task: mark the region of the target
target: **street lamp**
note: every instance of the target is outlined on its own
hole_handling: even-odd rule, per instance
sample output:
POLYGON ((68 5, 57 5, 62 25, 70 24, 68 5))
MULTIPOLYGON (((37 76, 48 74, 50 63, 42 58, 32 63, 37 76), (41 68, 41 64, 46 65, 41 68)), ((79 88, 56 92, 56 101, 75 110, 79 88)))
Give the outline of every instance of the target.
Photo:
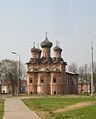
POLYGON ((12 52, 12 54, 14 54, 18 56, 19 58, 19 73, 18 84, 18 88, 17 93, 19 96, 19 92, 20 82, 20 55, 15 52, 12 52))

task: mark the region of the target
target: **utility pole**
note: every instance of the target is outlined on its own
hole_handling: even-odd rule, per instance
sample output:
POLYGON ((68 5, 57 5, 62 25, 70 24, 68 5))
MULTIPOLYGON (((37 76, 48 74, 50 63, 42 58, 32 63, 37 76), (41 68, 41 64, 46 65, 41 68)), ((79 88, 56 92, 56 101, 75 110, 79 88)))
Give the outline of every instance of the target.
POLYGON ((91 43, 91 95, 93 98, 93 51, 92 40, 91 43))
POLYGON ((91 40, 91 95, 93 98, 93 47, 92 40, 92 36, 91 32, 87 32, 90 34, 91 40))

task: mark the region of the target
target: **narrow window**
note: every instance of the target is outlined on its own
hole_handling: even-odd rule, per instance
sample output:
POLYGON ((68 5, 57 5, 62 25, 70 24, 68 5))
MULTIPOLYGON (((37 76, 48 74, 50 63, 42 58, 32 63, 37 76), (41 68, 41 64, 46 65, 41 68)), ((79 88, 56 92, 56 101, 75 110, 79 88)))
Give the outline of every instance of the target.
POLYGON ((33 82, 31 77, 29 81, 31 84, 33 82))
POLYGON ((44 81, 45 80, 41 79, 41 83, 44 83, 44 81))
POLYGON ((56 78, 53 78, 53 83, 56 83, 56 78))

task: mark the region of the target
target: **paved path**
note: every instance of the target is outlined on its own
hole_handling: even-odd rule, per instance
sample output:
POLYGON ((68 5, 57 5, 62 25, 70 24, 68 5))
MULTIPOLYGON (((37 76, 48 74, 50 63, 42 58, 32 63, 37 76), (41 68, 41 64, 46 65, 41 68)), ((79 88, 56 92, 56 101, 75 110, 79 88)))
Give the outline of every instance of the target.
POLYGON ((5 101, 5 109, 3 110, 5 110, 3 119, 41 119, 37 116, 39 115, 35 115, 37 114, 28 109, 29 108, 25 106, 25 105, 20 99, 15 97, 16 98, 7 98, 5 101))

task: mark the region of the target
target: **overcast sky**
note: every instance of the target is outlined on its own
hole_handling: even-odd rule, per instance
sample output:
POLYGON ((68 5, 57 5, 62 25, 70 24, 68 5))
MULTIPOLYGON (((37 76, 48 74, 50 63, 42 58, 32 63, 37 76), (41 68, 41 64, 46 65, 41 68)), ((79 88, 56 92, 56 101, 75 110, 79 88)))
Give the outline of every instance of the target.
POLYGON ((48 38, 52 43, 53 41, 53 46, 51 49, 51 56, 53 56, 53 48, 57 39, 60 43, 60 47, 63 49, 62 56, 64 59, 68 64, 68 66, 71 62, 75 62, 79 65, 81 65, 85 63, 90 63, 90 50, 91 38, 93 39, 94 53, 94 60, 96 60, 95 56, 96 54, 96 0, 0 0, 0 60, 7 58, 7 59, 18 60, 17 56, 12 54, 11 52, 14 51, 18 53, 21 57, 21 61, 24 63, 28 62, 31 57, 31 53, 30 50, 33 46, 33 42, 35 41, 36 42, 36 46, 37 48, 37 44, 42 42, 45 38, 45 33, 47 30, 48 34, 48 38), (91 31, 91 35, 87 33, 91 31))

